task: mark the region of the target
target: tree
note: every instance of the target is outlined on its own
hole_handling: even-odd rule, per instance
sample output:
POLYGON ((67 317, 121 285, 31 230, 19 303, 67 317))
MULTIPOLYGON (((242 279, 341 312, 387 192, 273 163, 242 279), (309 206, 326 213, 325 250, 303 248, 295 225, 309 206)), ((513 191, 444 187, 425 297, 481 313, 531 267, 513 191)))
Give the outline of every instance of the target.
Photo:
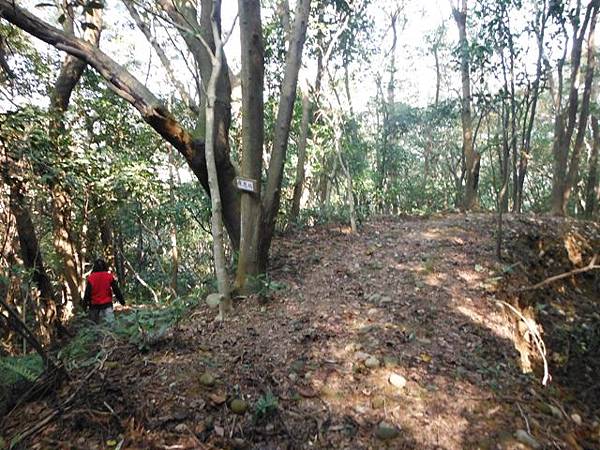
POLYGON ((468 0, 461 0, 460 9, 457 0, 457 4, 452 6, 452 12, 459 31, 459 52, 462 87, 462 101, 461 116, 463 135, 463 153, 465 162, 466 178, 464 201, 464 208, 469 211, 478 205, 478 191, 480 162, 481 156, 474 148, 474 144, 473 123, 471 111, 471 87, 470 78, 469 47, 467 35, 467 24, 468 4, 468 0))
MULTIPOLYGON (((570 63, 570 75, 567 87, 568 95, 567 103, 563 106, 563 70, 566 57, 566 49, 558 63, 558 86, 555 93, 555 104, 556 110, 554 128, 554 138, 552 150, 553 156, 553 169, 551 207, 553 215, 565 215, 570 194, 578 174, 580 153, 587 125, 594 68, 594 53, 593 38, 600 2, 594 0, 590 1, 585 9, 583 20, 581 16, 582 0, 578 0, 576 7, 569 18, 572 27, 570 63), (579 108, 579 93, 577 84, 580 70, 583 41, 586 34, 588 34, 588 65, 585 76, 584 89, 581 101, 581 107, 579 108), (578 129, 572 151, 570 152, 573 134, 578 122, 578 129), (579 110, 579 120, 576 119, 579 110)), ((562 11, 555 11, 566 36, 566 30, 563 22, 562 11)))
MULTIPOLYGON (((64 181, 66 177, 62 171, 53 168, 49 180, 49 187, 51 192, 52 210, 52 215, 54 227, 54 244, 55 250, 62 260, 62 276, 66 283, 72 304, 77 309, 81 303, 80 286, 80 264, 77 252, 71 218, 71 193, 68 186, 64 181)), ((79 81, 85 68, 85 62, 71 55, 66 55, 61 65, 60 72, 50 93, 50 115, 49 134, 54 146, 54 152, 57 160, 67 161, 71 157, 69 147, 65 136, 67 132, 64 122, 64 116, 69 104, 72 92, 79 81)), ((84 30, 83 41, 87 42, 93 46, 98 47, 102 27, 101 18, 102 5, 97 2, 89 2, 84 5, 84 30)), ((75 36, 74 27, 74 7, 64 0, 62 5, 63 27, 64 32, 71 36, 75 36)))
POLYGON ((242 148, 241 175, 255 181, 255 190, 251 192, 242 192, 241 209, 242 224, 241 231, 240 251, 236 276, 236 289, 243 290, 246 282, 246 277, 248 273, 255 275, 259 267, 258 252, 262 211, 261 204, 261 185, 264 136, 264 106, 263 102, 264 82, 264 52, 262 26, 260 11, 260 2, 256 0, 249 1, 239 0, 241 52, 242 69, 241 74, 242 96, 242 148))
MULTIPOLYGON (((26 32, 59 49, 79 58, 98 71, 113 91, 132 105, 140 112, 142 117, 151 127, 180 152, 206 191, 209 191, 203 140, 194 137, 149 89, 122 66, 117 63, 102 51, 49 25, 8 0, 0 0, 0 16, 26 32)), ((239 247, 239 195, 233 183, 236 174, 229 158, 229 150, 228 135, 230 116, 228 105, 219 102, 215 112, 218 128, 216 154, 216 162, 219 173, 219 186, 223 199, 224 211, 224 222, 234 247, 239 247)), ((188 20, 182 16, 172 3, 165 0, 160 2, 173 15, 175 23, 181 23, 181 34, 188 38, 188 44, 203 71, 203 80, 210 79, 211 63, 207 62, 208 54, 196 32, 188 33, 188 20)), ((210 16, 211 6, 209 1, 203 0, 201 23, 190 22, 196 30, 210 29, 210 16)), ((228 78, 222 75, 220 81, 217 85, 217 94, 228 100, 230 93, 228 78)), ((202 36, 209 48, 214 49, 213 37, 202 36)))
POLYGON ((23 147, 28 145, 35 146, 48 146, 41 126, 25 114, 11 115, 3 117, 1 122, 0 149, 1 177, 9 192, 9 207, 15 221, 21 256, 24 265, 31 273, 32 279, 39 291, 39 302, 35 312, 40 332, 46 341, 50 341, 62 331, 61 322, 62 312, 45 266, 43 256, 35 229, 30 208, 26 196, 26 164, 23 157, 23 147))

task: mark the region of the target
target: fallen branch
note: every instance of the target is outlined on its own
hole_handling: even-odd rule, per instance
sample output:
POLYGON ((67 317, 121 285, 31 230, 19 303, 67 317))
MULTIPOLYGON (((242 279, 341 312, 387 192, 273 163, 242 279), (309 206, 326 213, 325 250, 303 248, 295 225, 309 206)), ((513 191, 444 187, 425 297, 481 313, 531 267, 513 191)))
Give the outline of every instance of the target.
POLYGON ((102 367, 108 356, 108 354, 101 363, 93 368, 80 383, 73 393, 65 400, 57 408, 35 424, 21 432, 16 434, 11 440, 12 445, 15 446, 22 442, 26 439, 31 437, 39 432, 53 420, 53 419, 69 410, 72 406, 73 401, 82 388, 86 385, 88 381, 95 372, 102 367))
POLYGON ((596 264, 598 254, 595 254, 592 258, 587 266, 564 273, 550 277, 532 286, 527 287, 516 290, 519 292, 534 290, 561 279, 565 278, 592 270, 596 270, 600 269, 600 264, 596 264))
POLYGON ((67 376, 63 371, 57 362, 54 361, 46 352, 33 333, 21 319, 17 313, 3 300, 0 299, 0 305, 8 312, 8 316, 5 316, 6 326, 10 328, 24 338, 32 348, 34 348, 41 358, 44 363, 46 370, 55 371, 64 375, 67 376))
POLYGON ((127 259, 123 258, 124 262, 127 266, 132 272, 140 284, 148 290, 149 290, 153 297, 155 305, 159 303, 159 299, 158 296, 152 287, 146 282, 145 282, 127 259))
POLYGON ((542 381, 542 385, 546 386, 548 381, 550 377, 546 355, 546 348, 544 342, 539 333, 529 322, 523 315, 523 314, 510 304, 504 301, 496 300, 497 304, 507 307, 523 321, 531 334, 533 336, 536 347, 541 356, 543 361, 544 371, 544 375, 542 381))

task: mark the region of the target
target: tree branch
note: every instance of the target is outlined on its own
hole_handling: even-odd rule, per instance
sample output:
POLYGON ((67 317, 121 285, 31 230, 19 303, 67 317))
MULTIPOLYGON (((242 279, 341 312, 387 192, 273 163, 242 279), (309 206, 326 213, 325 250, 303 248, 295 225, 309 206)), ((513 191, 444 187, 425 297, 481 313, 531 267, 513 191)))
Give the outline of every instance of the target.
POLYGON ((600 269, 600 264, 595 264, 599 254, 595 254, 592 258, 587 266, 567 272, 557 275, 548 278, 532 286, 527 287, 519 289, 517 292, 521 292, 539 289, 541 287, 564 278, 586 272, 592 270, 596 270, 600 269))

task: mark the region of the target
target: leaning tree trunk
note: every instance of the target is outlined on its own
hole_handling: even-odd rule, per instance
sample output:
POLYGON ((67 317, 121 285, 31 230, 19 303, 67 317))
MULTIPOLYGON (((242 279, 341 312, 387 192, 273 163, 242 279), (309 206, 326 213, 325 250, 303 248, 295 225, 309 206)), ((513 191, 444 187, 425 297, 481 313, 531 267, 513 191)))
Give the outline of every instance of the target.
POLYGON ((242 68, 241 73, 242 97, 242 147, 241 176, 254 180, 255 192, 241 192, 241 225, 240 248, 235 284, 235 289, 241 292, 245 289, 247 275, 254 276, 259 271, 258 250, 259 237, 261 218, 261 178, 264 136, 264 107, 263 103, 264 77, 264 51, 262 38, 261 9, 259 0, 239 0, 241 55, 242 68))
POLYGON ((342 127, 339 123, 336 128, 335 142, 336 154, 346 181, 346 198, 348 205, 350 217, 351 230, 352 234, 357 234, 357 220, 356 215, 355 200, 353 192, 353 187, 352 176, 348 164, 344 162, 342 152, 342 127))
POLYGON ((310 11, 310 0, 297 0, 293 31, 290 37, 290 43, 286 59, 286 64, 274 134, 272 154, 269 165, 267 181, 263 203, 263 214, 260 234, 258 260, 259 272, 265 271, 268 261, 268 255, 273 235, 280 202, 283 173, 294 103, 295 103, 297 82, 310 11))
POLYGON ((580 156, 588 126, 588 118, 590 110, 590 105, 595 67, 595 47, 594 43, 596 19, 597 19, 598 8, 595 8, 592 14, 588 38, 588 42, 587 65, 583 92, 577 132, 571 156, 562 198, 562 211, 566 212, 571 192, 575 186, 579 174, 580 156))
POLYGON ((600 199, 600 187, 598 181, 598 165, 600 141, 600 132, 598 122, 598 118, 594 115, 591 116, 592 134, 593 141, 588 167, 588 174, 585 191, 586 204, 585 213, 585 217, 590 219, 593 218, 597 210, 600 199))
POLYGON ((41 251, 25 195, 25 186, 22 180, 22 161, 16 161, 7 154, 7 150, 3 149, 0 158, 2 165, 1 173, 4 183, 9 187, 9 208, 15 220, 21 255, 25 268, 31 271, 33 281, 39 290, 40 303, 35 313, 40 329, 45 340, 50 342, 62 329, 60 322, 62 314, 61 308, 57 301, 50 279, 46 271, 41 251))
POLYGON ((296 168, 296 173, 289 222, 290 225, 295 224, 298 219, 305 178, 305 171, 306 153, 308 137, 312 120, 312 104, 308 93, 304 93, 302 100, 302 116, 300 130, 300 134, 298 146, 298 158, 296 168))
POLYGON ((221 5, 220 0, 213 0, 211 22, 215 45, 215 52, 212 63, 212 72, 208 83, 206 97, 206 142, 205 153, 211 199, 211 229, 213 240, 213 255, 218 287, 218 291, 221 296, 218 319, 222 321, 231 308, 230 290, 228 277, 226 269, 226 261, 224 249, 224 242, 221 199, 215 155, 216 136, 215 129, 215 104, 217 100, 217 84, 222 66, 223 50, 217 20, 221 5))
MULTIPOLYGON (((179 256, 177 237, 177 225, 175 216, 171 218, 170 231, 171 257, 171 291, 176 297, 178 289, 179 256)), ((175 165, 173 151, 170 146, 168 155, 169 157, 169 195, 171 208, 175 208, 176 204, 175 199, 175 183, 174 170, 176 170, 175 165)))
POLYGON ((531 100, 531 105, 529 110, 529 114, 525 113, 525 127, 523 133, 523 144, 519 159, 516 202, 515 209, 516 213, 521 213, 523 206, 523 192, 531 151, 531 140, 537 109, 537 105, 539 97, 540 85, 542 74, 542 69, 544 49, 544 39, 548 15, 546 10, 547 6, 546 0, 543 0, 541 9, 537 14, 537 20, 539 24, 539 28, 536 32, 536 37, 538 53, 536 64, 536 76, 532 85, 531 100))
MULTIPOLYGON (((209 192, 207 172, 203 140, 195 138, 173 115, 151 91, 122 66, 98 49, 51 26, 9 0, 0 0, 0 16, 26 32, 51 45, 83 60, 97 71, 99 75, 105 79, 109 88, 139 111, 143 120, 147 122, 153 129, 180 152, 206 192, 209 192)), ((219 187, 223 201, 223 219, 234 248, 239 248, 240 225, 239 216, 240 209, 239 194, 234 184, 236 173, 225 147, 217 147, 223 151, 215 155, 216 164, 219 175, 219 187)), ((223 111, 222 120, 217 121, 219 142, 224 146, 228 139, 229 119, 227 106, 217 102, 216 111, 223 111)), ((222 82, 217 84, 226 94, 228 83, 227 77, 221 77, 222 82)))
MULTIPOLYGON (((572 138, 575 128, 579 101, 578 96, 578 81, 581 62, 581 56, 584 37, 591 19, 590 29, 594 28, 598 10, 598 3, 593 1, 588 4, 583 22, 573 21, 573 30, 571 56, 571 73, 569 81, 569 94, 566 108, 560 107, 555 117, 553 149, 553 167, 551 211, 555 215, 565 215, 568 198, 570 170, 574 167, 569 168, 569 153, 572 138)), ((580 116, 580 122, 585 118, 587 124, 587 114, 589 106, 589 98, 588 77, 586 76, 584 95, 580 116), (586 96, 588 105, 584 105, 586 96)))
POLYGON ((466 29, 467 9, 467 0, 462 0, 462 6, 460 11, 453 7, 453 15, 458 27, 459 34, 460 59, 462 88, 461 109, 461 116, 463 136, 463 152, 466 168, 466 180, 464 200, 464 206, 465 210, 471 210, 477 207, 478 203, 478 189, 479 179, 480 157, 479 153, 474 150, 472 117, 471 110, 471 96, 470 75, 469 52, 466 29))
MULTIPOLYGON (((60 173, 51 177, 50 183, 53 225, 54 229, 54 248, 62 261, 60 272, 66 284, 73 308, 77 310, 81 304, 79 269, 80 265, 71 217, 72 213, 72 194, 68 186, 64 183, 65 175, 60 173)), ((50 117, 49 134, 54 146, 56 156, 61 160, 68 161, 71 157, 71 152, 69 146, 64 144, 64 136, 67 132, 64 122, 64 116, 69 104, 72 92, 79 81, 82 75, 86 65, 84 61, 73 56, 67 54, 62 63, 59 75, 50 94, 50 117)), ((85 21, 88 25, 85 30, 83 40, 96 47, 99 43, 102 24, 101 13, 101 8, 90 7, 85 15, 85 21)), ((63 0, 63 14, 65 18, 62 29, 69 35, 74 37, 74 27, 73 8, 63 0)))

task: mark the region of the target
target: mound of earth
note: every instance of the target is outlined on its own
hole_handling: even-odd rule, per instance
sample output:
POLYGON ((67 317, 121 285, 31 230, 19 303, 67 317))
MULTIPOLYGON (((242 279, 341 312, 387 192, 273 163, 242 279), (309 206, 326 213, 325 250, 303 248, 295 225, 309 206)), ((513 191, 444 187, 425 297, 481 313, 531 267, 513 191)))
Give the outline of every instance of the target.
POLYGON ((222 324, 213 321, 214 312, 203 305, 171 331, 155 339, 145 353, 106 334, 96 364, 72 372, 73 379, 45 398, 19 407, 3 421, 4 438, 23 434, 26 448, 305 449, 309 448, 396 449, 513 449, 536 448, 591 449, 600 447, 598 364, 598 271, 573 275, 533 290, 520 290, 554 275, 584 267, 599 250, 600 229, 597 224, 534 217, 506 219, 502 263, 495 258, 495 218, 489 215, 453 215, 427 218, 380 218, 363 225, 357 236, 345 228, 329 226, 298 231, 277 239, 273 253, 271 279, 267 300, 251 297, 237 301, 235 315, 222 324), (541 333, 552 379, 546 388, 541 385, 543 361, 527 333, 534 329, 541 333), (525 328, 509 305, 529 321, 525 328), (532 371, 524 374, 521 365, 527 360, 532 371))

